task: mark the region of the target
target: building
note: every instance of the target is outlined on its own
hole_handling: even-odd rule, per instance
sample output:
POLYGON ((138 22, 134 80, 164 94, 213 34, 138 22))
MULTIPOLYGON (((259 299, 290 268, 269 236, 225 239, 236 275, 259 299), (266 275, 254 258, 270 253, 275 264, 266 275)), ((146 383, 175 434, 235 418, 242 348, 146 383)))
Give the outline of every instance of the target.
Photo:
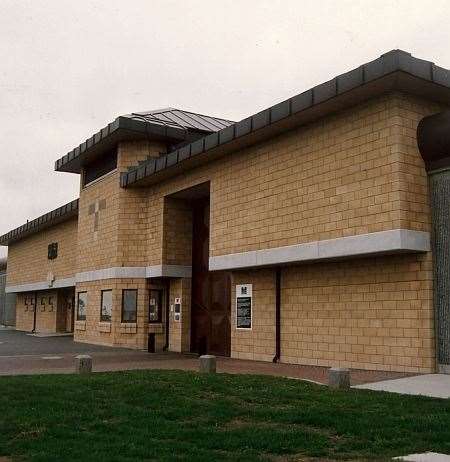
POLYGON ((0 258, 0 326, 14 326, 16 316, 15 312, 16 300, 16 296, 14 293, 10 293, 6 294, 5 289, 6 285, 7 265, 7 258, 0 258))
POLYGON ((411 372, 447 371, 450 364, 449 265, 448 256, 450 132, 450 71, 397 50, 236 123, 171 108, 121 116, 55 162, 56 171, 80 175, 80 198, 0 236, 0 244, 8 246, 7 292, 17 294, 16 329, 31 331, 73 331, 75 341, 143 349, 204 352, 253 360, 411 372))

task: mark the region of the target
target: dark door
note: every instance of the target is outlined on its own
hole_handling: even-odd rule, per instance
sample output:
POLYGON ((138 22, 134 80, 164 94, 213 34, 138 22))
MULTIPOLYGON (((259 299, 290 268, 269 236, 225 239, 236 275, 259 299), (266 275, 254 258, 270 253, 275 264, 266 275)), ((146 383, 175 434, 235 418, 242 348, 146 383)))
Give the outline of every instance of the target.
POLYGON ((200 354, 208 353, 218 355, 229 356, 231 339, 230 324, 230 274, 225 272, 209 272, 208 264, 209 256, 209 199, 194 202, 193 211, 192 284, 191 331, 191 350, 200 354))

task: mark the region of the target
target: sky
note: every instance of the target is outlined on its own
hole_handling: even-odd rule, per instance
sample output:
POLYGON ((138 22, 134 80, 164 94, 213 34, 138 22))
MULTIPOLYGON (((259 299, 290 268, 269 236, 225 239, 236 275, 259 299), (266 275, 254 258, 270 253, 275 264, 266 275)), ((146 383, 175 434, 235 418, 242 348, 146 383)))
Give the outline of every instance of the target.
MULTIPOLYGON (((450 69, 450 1, 350 0, 131 0, 0 0, 0 235, 77 197, 79 193, 79 175, 54 172, 54 162, 120 115, 170 106, 237 121, 371 60, 392 49, 399 48, 450 69)), ((0 257, 6 255, 6 248, 0 246, 0 257)))

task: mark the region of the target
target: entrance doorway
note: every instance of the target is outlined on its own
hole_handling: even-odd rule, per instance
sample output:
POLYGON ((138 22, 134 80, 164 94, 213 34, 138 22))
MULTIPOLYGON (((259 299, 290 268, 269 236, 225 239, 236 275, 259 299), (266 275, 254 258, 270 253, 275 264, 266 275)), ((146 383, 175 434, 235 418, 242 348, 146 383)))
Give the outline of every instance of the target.
POLYGON ((223 356, 229 356, 231 347, 231 323, 230 319, 231 309, 230 288, 231 290, 230 274, 225 272, 209 272, 209 232, 210 208, 209 197, 192 200, 193 233, 192 256, 192 289, 191 312, 191 351, 200 354, 213 354, 223 356))

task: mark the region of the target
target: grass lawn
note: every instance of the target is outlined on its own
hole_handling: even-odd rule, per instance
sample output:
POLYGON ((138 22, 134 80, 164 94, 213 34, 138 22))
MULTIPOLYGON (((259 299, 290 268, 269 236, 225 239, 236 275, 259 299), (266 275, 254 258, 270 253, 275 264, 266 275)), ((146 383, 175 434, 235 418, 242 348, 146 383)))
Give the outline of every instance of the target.
POLYGON ((331 391, 326 388, 299 381, 265 376, 246 376, 221 374, 206 376, 190 372, 172 371, 130 371, 113 373, 97 373, 90 376, 60 375, 0 377, 0 456, 9 456, 14 460, 59 461, 69 460, 88 461, 186 460, 193 461, 273 461, 317 459, 387 460, 391 456, 431 450, 450 453, 450 401, 356 390, 348 392, 331 391))

